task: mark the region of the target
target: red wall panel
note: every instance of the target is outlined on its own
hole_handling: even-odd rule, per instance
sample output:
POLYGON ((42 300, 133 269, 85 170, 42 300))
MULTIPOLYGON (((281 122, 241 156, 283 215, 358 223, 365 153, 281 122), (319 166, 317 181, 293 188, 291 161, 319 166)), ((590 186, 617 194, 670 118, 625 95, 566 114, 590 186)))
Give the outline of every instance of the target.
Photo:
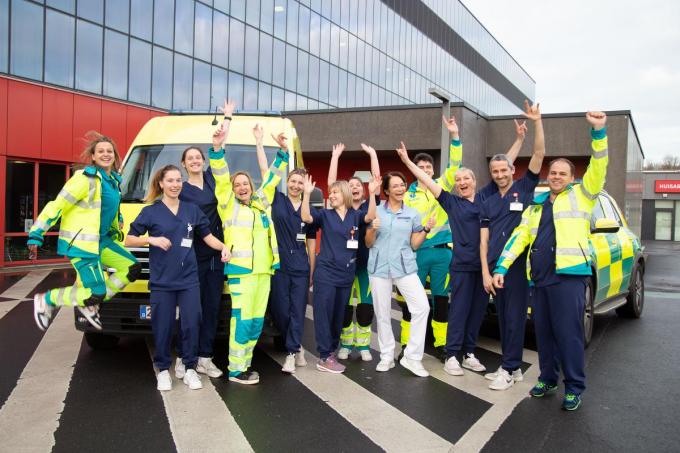
POLYGON ((6 155, 7 137, 7 117, 8 101, 7 103, 8 95, 8 80, 0 77, 0 155, 6 155))
POLYGON ((12 156, 29 157, 40 157, 42 132, 42 90, 40 86, 24 83, 8 79, 8 86, 7 133, 7 154, 12 156))
POLYGON ((72 150, 73 117, 74 105, 74 94, 67 92, 44 88, 43 93, 42 124, 42 152, 41 157, 45 159, 64 161, 70 161, 73 155, 72 150))
POLYGON ((73 130, 72 139, 73 146, 72 151, 72 157, 74 161, 78 161, 86 143, 83 138, 88 131, 101 131, 102 122, 101 122, 102 100, 80 95, 75 95, 74 100, 73 130))
POLYGON ((118 149, 119 153, 124 154, 124 150, 126 150, 126 123, 127 109, 126 105, 114 102, 106 101, 102 101, 101 122, 101 133, 113 139, 118 149))

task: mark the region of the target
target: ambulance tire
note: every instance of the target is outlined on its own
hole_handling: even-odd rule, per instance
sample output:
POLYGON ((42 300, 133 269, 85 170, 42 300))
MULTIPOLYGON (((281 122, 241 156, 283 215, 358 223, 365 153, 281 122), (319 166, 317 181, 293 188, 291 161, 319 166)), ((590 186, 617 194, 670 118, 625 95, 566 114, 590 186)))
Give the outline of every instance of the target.
POLYGON ((583 319, 584 347, 587 348, 592 339, 594 320, 594 304, 593 279, 589 278, 587 282, 585 293, 585 299, 583 319))
POLYGON ((84 334, 86 342, 91 349, 96 350, 110 350, 116 348, 119 342, 119 337, 112 335, 105 334, 93 332, 85 332, 84 334))
POLYGON ((644 273, 638 264, 633 270, 630 283, 626 304, 616 309, 617 316, 628 318, 640 318, 644 307, 644 273))

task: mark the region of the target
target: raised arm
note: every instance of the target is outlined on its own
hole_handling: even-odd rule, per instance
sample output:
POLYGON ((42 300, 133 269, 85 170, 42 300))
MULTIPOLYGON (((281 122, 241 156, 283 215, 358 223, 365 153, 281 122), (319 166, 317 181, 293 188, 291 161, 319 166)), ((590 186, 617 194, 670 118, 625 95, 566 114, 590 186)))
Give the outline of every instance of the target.
POLYGON ((410 160, 404 143, 400 142, 401 147, 396 149, 397 153, 402 161, 417 179, 425 185, 436 198, 438 198, 443 188, 433 180, 422 170, 410 160))
POLYGON ((222 107, 217 108, 223 113, 224 117, 223 125, 224 129, 224 137, 222 142, 219 147, 222 147, 228 136, 230 126, 232 119, 233 113, 237 105, 232 101, 225 99, 222 107))
POLYGON ((531 107, 526 99, 524 102, 525 110, 523 114, 526 118, 533 121, 535 129, 534 134, 534 144, 532 156, 528 166, 530 171, 535 174, 539 174, 540 172, 545 155, 545 145, 544 132, 540 108, 540 104, 536 104, 531 107))
POLYGON ((339 159, 341 155, 345 148, 345 146, 342 142, 337 144, 332 147, 332 153, 328 176, 327 181, 327 188, 337 180, 337 172, 339 159))
POLYGON ((608 141, 606 133, 606 114, 603 112, 586 112, 586 119, 591 126, 592 150, 592 155, 587 169, 583 177, 580 187, 585 196, 592 200, 596 198, 599 193, 604 187, 608 163, 608 141))
POLYGON ((307 174, 304 179, 304 195, 302 199, 301 208, 301 220, 306 223, 310 224, 315 223, 311 213, 310 200, 311 194, 314 190, 315 184, 312 180, 311 175, 307 174))
POLYGON ((454 116, 448 119, 444 116, 442 116, 443 123, 450 133, 451 137, 449 148, 449 159, 446 170, 442 174, 436 181, 444 190, 451 191, 455 185, 455 174, 462 164, 462 146, 459 134, 459 129, 454 116))
POLYGON ((225 152, 223 145, 226 135, 225 123, 222 123, 213 134, 212 139, 213 146, 209 151, 209 162, 211 170, 216 182, 215 195, 218 202, 218 213, 223 223, 227 220, 227 215, 228 207, 233 200, 233 195, 232 186, 228 164, 225 159, 225 152))
POLYGON ((361 143, 362 149, 369 155, 370 161, 371 173, 374 177, 380 175, 379 160, 378 162, 377 154, 374 148, 363 143, 361 143))
POLYGON ((375 175, 368 185, 369 192, 368 209, 366 214, 364 217, 364 222, 369 225, 376 217, 376 195, 379 191, 381 186, 382 179, 379 175, 375 175))
POLYGON ((256 145, 256 153, 258 164, 260 170, 261 176, 263 179, 269 167, 263 144, 263 134, 264 136, 263 128, 258 122, 253 128, 253 135, 255 139, 256 145))
POLYGON ((277 136, 271 135, 280 147, 274 160, 263 177, 261 185, 256 193, 258 197, 262 202, 265 208, 269 207, 272 203, 276 188, 279 183, 284 176, 288 164, 289 158, 287 139, 282 132, 277 136))
POLYGON ((516 136, 515 140, 505 154, 508 159, 511 163, 514 163, 520 151, 526 136, 527 127, 526 125, 526 121, 521 122, 514 120, 516 136))

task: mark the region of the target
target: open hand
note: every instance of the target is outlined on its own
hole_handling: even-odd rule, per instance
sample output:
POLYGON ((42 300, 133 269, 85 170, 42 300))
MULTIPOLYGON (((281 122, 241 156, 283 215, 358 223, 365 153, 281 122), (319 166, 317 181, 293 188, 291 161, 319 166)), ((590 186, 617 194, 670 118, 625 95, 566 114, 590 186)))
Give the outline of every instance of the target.
POLYGON ((252 130, 252 131, 257 143, 260 144, 262 143, 264 134, 262 125, 258 123, 256 123, 252 130))
POLYGON ((374 194, 379 193, 380 188, 382 183, 382 177, 378 175, 374 176, 372 180, 368 182, 368 187, 370 194, 374 194))
POLYGON ((304 180, 304 194, 308 196, 314 191, 315 185, 310 174, 306 174, 304 180))
POLYGON ((524 106, 525 110, 522 114, 529 120, 537 121, 541 119, 540 104, 541 103, 537 103, 533 105, 529 104, 528 100, 524 100, 524 106))
POLYGON ((405 145, 403 141, 401 142, 400 143, 400 147, 396 149, 396 151, 402 162, 407 162, 411 159, 409 159, 407 150, 405 145))
POLYGON ((586 113, 586 118, 589 123, 594 130, 599 130, 605 127, 606 122, 606 118, 607 118, 605 113, 600 111, 590 111, 586 113))
POLYGON ((361 143, 361 147, 365 153, 366 152, 369 156, 376 154, 376 152, 374 148, 370 146, 363 143, 361 143))
POLYGON ((332 157, 335 158, 339 158, 345 149, 345 145, 343 143, 339 143, 335 145, 333 145, 332 152, 332 157))
POLYGON ((282 150, 288 150, 287 141, 287 137, 283 134, 285 133, 281 133, 276 136, 273 135, 275 134, 271 134, 272 137, 282 150))
POLYGON ((442 114, 442 119, 445 126, 454 137, 457 137, 459 133, 459 128, 457 124, 454 116, 452 115, 450 119, 448 119, 443 115, 442 114))
POLYGON ((225 117, 231 117, 236 107, 236 106, 235 102, 225 99, 222 107, 218 107, 218 110, 222 112, 225 117))

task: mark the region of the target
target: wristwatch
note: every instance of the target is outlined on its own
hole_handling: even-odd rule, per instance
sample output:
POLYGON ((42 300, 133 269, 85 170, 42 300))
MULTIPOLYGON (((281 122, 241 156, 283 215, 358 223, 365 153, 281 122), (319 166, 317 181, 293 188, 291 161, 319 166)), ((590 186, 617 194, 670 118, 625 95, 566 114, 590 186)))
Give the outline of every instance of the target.
POLYGON ((426 227, 423 228, 423 231, 427 232, 425 233, 428 234, 432 231, 431 230, 430 228, 426 226, 426 227))

